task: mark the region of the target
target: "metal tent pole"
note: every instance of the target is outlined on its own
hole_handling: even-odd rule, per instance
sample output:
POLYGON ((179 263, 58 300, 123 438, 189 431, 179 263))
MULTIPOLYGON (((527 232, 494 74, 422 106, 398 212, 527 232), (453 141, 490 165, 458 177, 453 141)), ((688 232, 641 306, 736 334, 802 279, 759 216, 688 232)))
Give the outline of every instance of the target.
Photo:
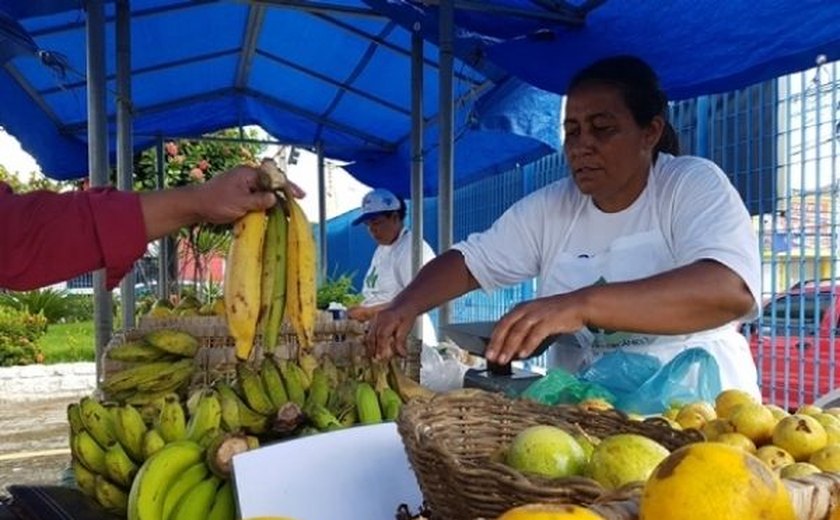
POLYGON ((326 190, 325 165, 323 147, 322 143, 318 142, 316 147, 317 159, 318 191, 319 211, 319 242, 320 264, 320 276, 322 282, 326 282, 328 275, 328 260, 327 241, 326 224, 327 220, 326 213, 326 190))
MULTIPOLYGON (((441 0, 439 4, 439 108, 440 131, 439 136, 439 177, 438 216, 439 240, 438 249, 441 253, 451 248, 453 233, 453 170, 454 164, 453 155, 454 145, 453 75, 454 0, 441 0)), ((439 308, 439 326, 445 326, 451 322, 451 303, 447 302, 439 308)))
MULTIPOLYGON (((158 298, 168 300, 170 295, 169 264, 169 236, 163 236, 158 241, 159 248, 158 253, 158 298)), ((157 188, 159 190, 165 189, 166 185, 165 178, 164 140, 163 136, 159 136, 156 148, 157 188)))
MULTIPOLYGON (((129 191, 133 189, 132 96, 131 89, 131 44, 130 19, 131 13, 129 0, 117 0, 116 9, 116 45, 117 87, 117 181, 119 190, 129 191)), ((122 328, 126 330, 134 327, 135 305, 135 273, 132 268, 121 281, 120 294, 122 306, 122 328)))
POLYGON ((424 129, 423 106, 423 41, 419 24, 416 24, 412 33, 411 48, 412 53, 411 64, 411 113, 412 117, 411 136, 411 193, 412 215, 412 277, 416 276, 422 265, 422 251, 424 231, 423 212, 424 207, 423 180, 423 133, 424 129))
MULTIPOLYGON (((422 266, 424 226, 423 217, 424 204, 423 183, 423 137, 424 125, 423 102, 423 47, 424 43, 420 30, 420 26, 418 22, 413 29, 411 43, 411 111, 412 122, 411 127, 411 195, 412 217, 412 278, 416 276, 422 266)), ((423 342, 422 317, 417 319, 414 329, 416 336, 423 342)))
MULTIPOLYGON (((108 185, 108 141, 106 103, 105 38, 105 16, 103 0, 86 0, 86 36, 88 128, 88 148, 89 176, 91 188, 108 185)), ((102 363, 105 348, 110 340, 112 329, 112 301, 110 292, 106 290, 106 272, 104 268, 93 272, 96 370, 97 383, 102 379, 102 363)))

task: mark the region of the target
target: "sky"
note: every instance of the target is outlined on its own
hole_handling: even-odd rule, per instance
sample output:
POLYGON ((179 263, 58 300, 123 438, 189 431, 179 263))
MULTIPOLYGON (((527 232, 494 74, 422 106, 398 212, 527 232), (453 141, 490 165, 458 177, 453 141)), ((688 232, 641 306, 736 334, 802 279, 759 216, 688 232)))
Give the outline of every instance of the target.
MULTIPOLYGON (((328 163, 326 170, 327 200, 327 219, 332 218, 358 207, 364 195, 370 188, 359 182, 339 166, 328 163)), ((317 166, 317 156, 302 149, 297 165, 290 166, 289 178, 307 192, 307 197, 301 201, 301 205, 310 221, 317 222, 319 215, 317 166)), ((11 173, 25 181, 33 173, 40 175, 40 168, 35 160, 22 149, 18 141, 0 128, 0 163, 11 173)), ((271 157, 276 151, 276 147, 269 146, 264 155, 271 157)))

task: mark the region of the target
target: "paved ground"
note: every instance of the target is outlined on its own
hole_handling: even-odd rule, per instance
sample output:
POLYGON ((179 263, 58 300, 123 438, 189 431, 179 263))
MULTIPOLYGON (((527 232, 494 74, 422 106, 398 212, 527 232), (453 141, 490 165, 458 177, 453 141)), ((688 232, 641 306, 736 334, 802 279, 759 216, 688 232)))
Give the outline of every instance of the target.
POLYGON ((62 472, 69 464, 68 433, 69 428, 66 418, 66 408, 69 403, 76 401, 82 396, 77 397, 55 398, 17 403, 0 401, 0 496, 7 494, 6 487, 12 484, 57 484, 61 482, 62 472))

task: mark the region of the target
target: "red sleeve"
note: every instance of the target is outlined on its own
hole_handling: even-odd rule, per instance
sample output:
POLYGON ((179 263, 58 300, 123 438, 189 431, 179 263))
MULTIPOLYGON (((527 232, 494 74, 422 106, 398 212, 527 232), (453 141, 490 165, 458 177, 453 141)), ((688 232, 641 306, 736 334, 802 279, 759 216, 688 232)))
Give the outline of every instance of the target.
POLYGON ((95 189, 83 192, 61 193, 42 191, 16 195, 6 184, 0 183, 0 287, 16 290, 27 290, 59 282, 103 267, 107 268, 107 285, 109 289, 114 287, 146 249, 147 239, 138 195, 109 188, 95 189))

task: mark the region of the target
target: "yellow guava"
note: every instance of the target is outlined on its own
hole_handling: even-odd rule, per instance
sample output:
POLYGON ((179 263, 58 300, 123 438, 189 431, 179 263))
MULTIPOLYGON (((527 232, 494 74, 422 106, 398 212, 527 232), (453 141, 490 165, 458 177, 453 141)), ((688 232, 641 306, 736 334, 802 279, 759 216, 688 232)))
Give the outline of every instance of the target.
POLYGON ((567 432, 557 427, 546 425, 540 425, 527 428, 519 433, 513 440, 507 452, 505 462, 509 466, 522 472, 548 478, 560 478, 580 474, 585 465, 586 457, 584 451, 575 439, 567 432))
POLYGON ((669 450, 650 438, 634 434, 617 434, 603 439, 595 448, 586 467, 586 474, 608 489, 615 489, 632 482, 645 481, 659 462, 669 455, 669 450))

